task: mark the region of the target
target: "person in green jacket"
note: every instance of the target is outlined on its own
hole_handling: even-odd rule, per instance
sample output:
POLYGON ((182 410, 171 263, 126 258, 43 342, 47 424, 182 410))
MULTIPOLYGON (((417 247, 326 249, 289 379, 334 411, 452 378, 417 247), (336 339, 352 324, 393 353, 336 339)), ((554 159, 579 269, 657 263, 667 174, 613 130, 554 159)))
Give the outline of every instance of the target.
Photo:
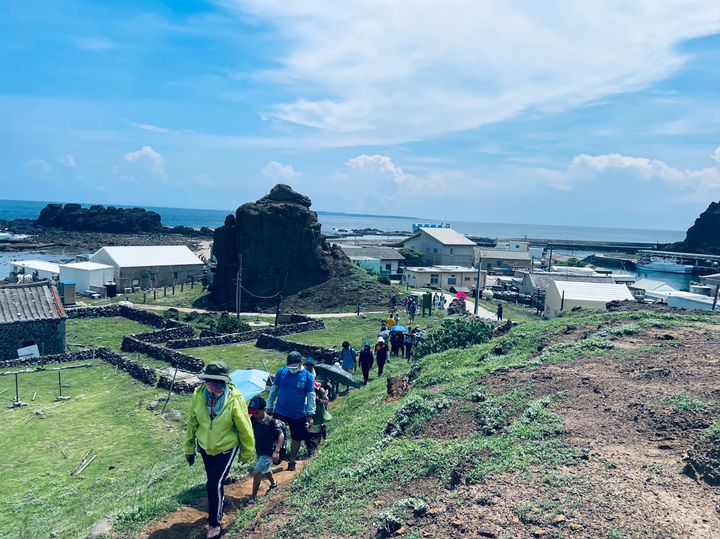
POLYGON ((189 466, 194 465, 196 448, 202 457, 207 476, 206 489, 208 500, 209 525, 207 535, 208 539, 218 538, 222 533, 221 523, 223 514, 224 494, 224 482, 230 470, 233 461, 238 452, 240 461, 247 462, 255 457, 253 430, 245 401, 237 388, 231 383, 228 366, 222 360, 205 365, 204 372, 197 376, 206 382, 196 389, 192 398, 184 450, 189 466))

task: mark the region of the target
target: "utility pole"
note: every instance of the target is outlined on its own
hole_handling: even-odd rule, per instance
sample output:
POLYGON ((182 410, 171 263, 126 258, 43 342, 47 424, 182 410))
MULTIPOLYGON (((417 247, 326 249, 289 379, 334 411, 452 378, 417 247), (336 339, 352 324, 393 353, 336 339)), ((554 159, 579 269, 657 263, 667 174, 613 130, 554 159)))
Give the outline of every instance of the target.
POLYGON ((720 284, 719 284, 717 285, 716 286, 716 291, 713 302, 712 311, 715 311, 717 304, 718 300, 718 296, 720 293, 720 284))
POLYGON ((474 315, 478 315, 479 311, 480 289, 480 272, 481 274, 480 265, 480 260, 479 257, 476 265, 477 269, 476 288, 474 312, 474 315))
POLYGON ((236 316, 238 320, 240 320, 241 304, 242 284, 242 268, 243 258, 242 254, 240 254, 238 271, 236 277, 236 316))

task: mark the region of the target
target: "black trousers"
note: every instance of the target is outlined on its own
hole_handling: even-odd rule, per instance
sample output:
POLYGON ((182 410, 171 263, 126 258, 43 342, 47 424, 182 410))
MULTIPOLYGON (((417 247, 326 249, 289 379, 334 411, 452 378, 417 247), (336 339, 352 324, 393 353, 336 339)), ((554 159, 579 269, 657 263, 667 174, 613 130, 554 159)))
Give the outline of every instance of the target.
POLYGON ((361 368, 365 384, 367 384, 369 380, 369 374, 372 367, 372 363, 368 364, 361 364, 361 368))
POLYGON ((378 357, 377 359, 378 371, 378 376, 381 376, 383 373, 386 360, 387 359, 378 357))
POLYGON ((209 525, 212 527, 220 526, 223 514, 224 488, 224 482, 230 470, 233 461, 238 451, 238 446, 220 454, 214 456, 208 455, 201 447, 199 448, 203 461, 207 476, 206 489, 208 500, 208 515, 209 525))

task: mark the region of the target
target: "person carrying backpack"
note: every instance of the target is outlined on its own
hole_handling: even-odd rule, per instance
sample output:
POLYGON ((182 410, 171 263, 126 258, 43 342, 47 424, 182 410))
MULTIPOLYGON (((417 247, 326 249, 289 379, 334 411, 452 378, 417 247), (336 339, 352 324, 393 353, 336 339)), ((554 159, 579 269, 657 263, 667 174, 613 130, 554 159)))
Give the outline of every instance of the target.
POLYGON ((287 355, 287 366, 280 369, 276 373, 268 399, 267 407, 269 413, 289 426, 291 438, 291 452, 288 464, 287 471, 293 471, 296 467, 296 459, 301 443, 308 440, 307 427, 312 425, 314 413, 316 409, 314 379, 313 375, 302 366, 303 356, 294 350, 287 355))
POLYGON ((415 336, 410 330, 403 335, 403 341, 405 349, 405 356, 408 361, 410 361, 412 354, 412 348, 415 341, 415 336))
POLYGON ((377 343, 375 347, 375 355, 378 367, 378 377, 383 374, 385 364, 388 358, 388 350, 387 346, 383 337, 378 337, 377 343))
POLYGON ((344 341, 342 344, 342 347, 338 355, 339 360, 343 369, 349 372, 351 371, 355 371, 356 367, 356 351, 350 346, 348 341, 344 341))
POLYGON ((273 464, 279 464, 285 452, 285 424, 267 413, 266 400, 259 396, 255 396, 248 402, 248 412, 250 416, 255 440, 256 462, 253 472, 253 481, 252 494, 249 500, 252 504, 256 500, 258 491, 263 478, 267 479, 270 483, 268 491, 277 488, 278 484, 274 479, 271 468, 273 464))
POLYGON ((364 345, 360 353, 359 359, 364 381, 364 385, 368 384, 369 378, 369 374, 374 362, 373 352, 372 352, 369 341, 365 341, 364 345))

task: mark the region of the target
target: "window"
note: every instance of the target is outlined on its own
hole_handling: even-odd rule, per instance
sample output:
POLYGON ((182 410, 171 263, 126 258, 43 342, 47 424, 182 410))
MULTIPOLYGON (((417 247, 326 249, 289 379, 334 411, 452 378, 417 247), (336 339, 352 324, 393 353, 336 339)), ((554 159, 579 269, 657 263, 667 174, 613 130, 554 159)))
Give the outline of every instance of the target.
POLYGON ((434 254, 437 254, 438 253, 438 249, 436 248, 434 248, 433 251, 434 254))
POLYGON ((173 272, 173 279, 176 280, 178 279, 178 272, 173 272))
POLYGON ((24 340, 23 342, 22 340, 21 348, 23 348, 35 345, 37 341, 33 340, 24 340))
POLYGON ((132 279, 131 284, 131 286, 140 286, 140 280, 138 279, 132 279))
POLYGON ((451 247, 449 251, 449 254, 452 255, 454 254, 454 248, 451 247))
POLYGON ((385 264, 385 268, 387 271, 391 271, 392 269, 391 263, 387 263, 385 264))
POLYGON ((464 279, 466 281, 470 281, 471 279, 471 277, 467 276, 465 276, 464 279))
POLYGON ((457 283, 457 278, 455 274, 451 274, 448 278, 447 282, 449 286, 456 285, 457 283))
POLYGON ((428 255, 430 253, 430 249, 431 248, 427 247, 426 246, 425 251, 428 255))
POLYGON ((439 274, 431 274, 430 277, 430 284, 437 285, 439 282, 439 274))

